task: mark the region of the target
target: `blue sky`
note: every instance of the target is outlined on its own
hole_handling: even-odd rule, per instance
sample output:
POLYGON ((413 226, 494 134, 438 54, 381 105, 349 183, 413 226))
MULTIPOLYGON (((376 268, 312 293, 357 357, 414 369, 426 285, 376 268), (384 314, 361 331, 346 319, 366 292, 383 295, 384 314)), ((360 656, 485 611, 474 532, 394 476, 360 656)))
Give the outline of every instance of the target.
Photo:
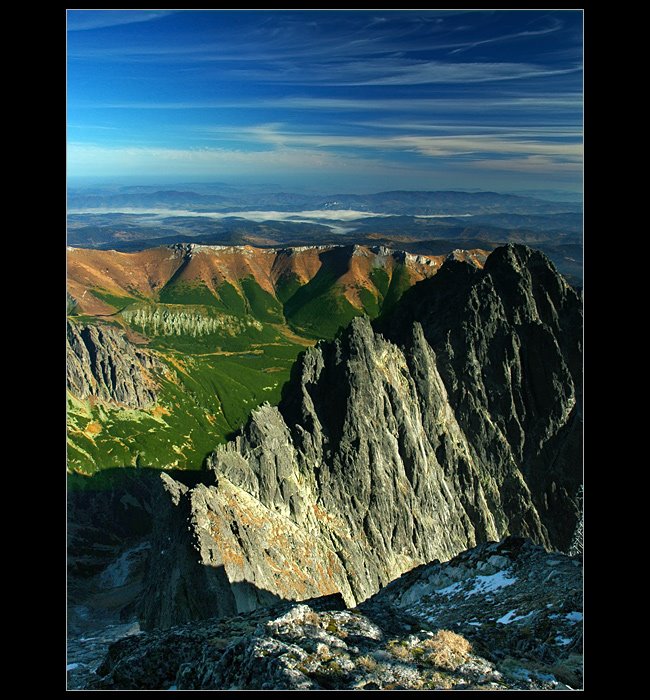
POLYGON ((286 189, 361 192, 395 189, 580 190, 582 185, 582 13, 578 11, 140 11, 69 11, 67 15, 68 174, 71 182, 86 178, 147 183, 202 181, 276 184, 286 189))

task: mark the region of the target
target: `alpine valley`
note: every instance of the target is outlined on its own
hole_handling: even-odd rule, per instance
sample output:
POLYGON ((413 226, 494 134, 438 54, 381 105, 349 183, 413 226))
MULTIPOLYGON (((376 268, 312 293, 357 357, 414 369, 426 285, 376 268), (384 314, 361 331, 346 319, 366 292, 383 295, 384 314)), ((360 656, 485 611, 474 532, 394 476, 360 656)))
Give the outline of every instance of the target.
POLYGON ((300 201, 267 193, 257 205, 268 217, 253 222, 250 205, 233 192, 221 203, 208 193, 175 191, 73 192, 67 267, 68 688, 84 689, 563 689, 582 688, 582 321, 580 207, 574 204, 484 193, 397 193, 300 201), (152 222, 143 214, 113 212, 162 206, 195 212, 152 222), (193 230, 200 210, 229 209, 209 233, 193 230), (434 219, 432 215, 469 213, 475 221, 434 219), (302 223, 277 215, 302 211, 302 223))

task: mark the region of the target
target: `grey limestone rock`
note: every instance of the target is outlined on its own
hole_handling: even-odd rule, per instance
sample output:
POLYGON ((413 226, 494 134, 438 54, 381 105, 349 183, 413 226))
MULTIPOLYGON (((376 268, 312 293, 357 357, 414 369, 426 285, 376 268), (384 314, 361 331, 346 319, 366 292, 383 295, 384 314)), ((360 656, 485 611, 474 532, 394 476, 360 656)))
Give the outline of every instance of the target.
POLYGON ((93 689, 132 689, 137 688, 190 690, 297 689, 576 689, 582 687, 582 560, 550 552, 522 538, 507 538, 502 541, 486 543, 464 552, 446 564, 434 563, 410 571, 355 609, 348 609, 334 597, 311 600, 301 604, 282 603, 224 619, 217 617, 164 630, 127 637, 112 644, 95 680, 87 685, 93 689))
POLYGON ((582 304, 577 292, 564 280, 544 254, 521 245, 509 245, 495 250, 488 258, 483 271, 461 262, 448 261, 434 278, 424 281, 405 294, 398 311, 379 325, 386 335, 397 340, 407 334, 415 320, 421 323, 427 341, 436 354, 438 368, 461 427, 475 451, 482 480, 494 484, 500 495, 492 510, 509 532, 529 536, 546 545, 567 551, 580 516, 579 492, 582 481, 582 456, 581 452, 582 304))
POLYGON ((406 571, 434 559, 447 560, 471 546, 508 535, 526 536, 549 549, 568 550, 580 517, 579 491, 581 480, 580 434, 581 310, 579 298, 543 255, 519 245, 494 250, 482 271, 473 264, 448 259, 438 275, 411 288, 392 316, 374 327, 366 318, 357 318, 332 342, 320 342, 300 356, 279 407, 261 406, 233 441, 216 449, 207 462, 213 476, 181 496, 172 508, 182 518, 171 536, 184 553, 169 566, 152 565, 152 581, 142 623, 149 627, 170 623, 165 607, 175 604, 175 621, 222 613, 231 608, 242 612, 275 599, 302 600, 339 591, 349 606, 360 603, 406 571), (182 603, 162 592, 172 578, 187 580, 198 575, 182 603), (220 580, 213 593, 205 580, 214 573, 220 580))
POLYGON ((134 408, 142 408, 152 405, 156 400, 156 384, 151 371, 160 368, 161 364, 152 354, 139 348, 128 340, 121 331, 108 325, 93 325, 81 326, 68 320, 67 329, 66 366, 66 377, 67 389, 76 397, 82 399, 93 397, 134 408))

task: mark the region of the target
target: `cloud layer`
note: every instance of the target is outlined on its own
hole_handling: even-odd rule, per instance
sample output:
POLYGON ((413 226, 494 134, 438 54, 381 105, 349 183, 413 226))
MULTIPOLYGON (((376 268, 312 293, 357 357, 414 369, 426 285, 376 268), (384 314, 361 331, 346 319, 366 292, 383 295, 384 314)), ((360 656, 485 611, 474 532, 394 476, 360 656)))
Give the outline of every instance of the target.
POLYGON ((371 186, 436 188, 447 182, 457 187, 581 187, 582 169, 582 15, 580 11, 242 11, 72 11, 68 11, 68 108, 69 172, 71 176, 145 177, 245 178, 277 182, 283 186, 331 187, 339 183, 363 189, 371 186))

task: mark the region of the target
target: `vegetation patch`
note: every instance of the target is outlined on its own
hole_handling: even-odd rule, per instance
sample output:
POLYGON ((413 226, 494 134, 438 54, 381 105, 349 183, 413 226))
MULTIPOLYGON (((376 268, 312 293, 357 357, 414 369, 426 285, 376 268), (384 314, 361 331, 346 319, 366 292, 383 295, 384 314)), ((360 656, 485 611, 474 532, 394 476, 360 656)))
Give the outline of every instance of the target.
POLYGON ((124 308, 131 304, 136 300, 133 297, 116 295, 100 289, 93 289, 92 294, 99 299, 119 310, 124 308))
POLYGON ((470 642, 460 635, 448 630, 439 630, 434 636, 429 639, 423 641, 420 646, 425 650, 423 660, 437 667, 452 671, 456 670, 460 665, 466 661, 472 649, 470 642))
POLYGON ((241 285, 247 300, 251 315, 260 321, 272 323, 280 323, 284 322, 284 318, 282 305, 270 294, 261 288, 259 284, 251 277, 241 279, 241 285))
POLYGON ((223 306, 210 289, 204 283, 198 283, 176 282, 173 279, 160 290, 159 297, 159 301, 164 304, 201 305, 216 306, 225 310, 223 306))

